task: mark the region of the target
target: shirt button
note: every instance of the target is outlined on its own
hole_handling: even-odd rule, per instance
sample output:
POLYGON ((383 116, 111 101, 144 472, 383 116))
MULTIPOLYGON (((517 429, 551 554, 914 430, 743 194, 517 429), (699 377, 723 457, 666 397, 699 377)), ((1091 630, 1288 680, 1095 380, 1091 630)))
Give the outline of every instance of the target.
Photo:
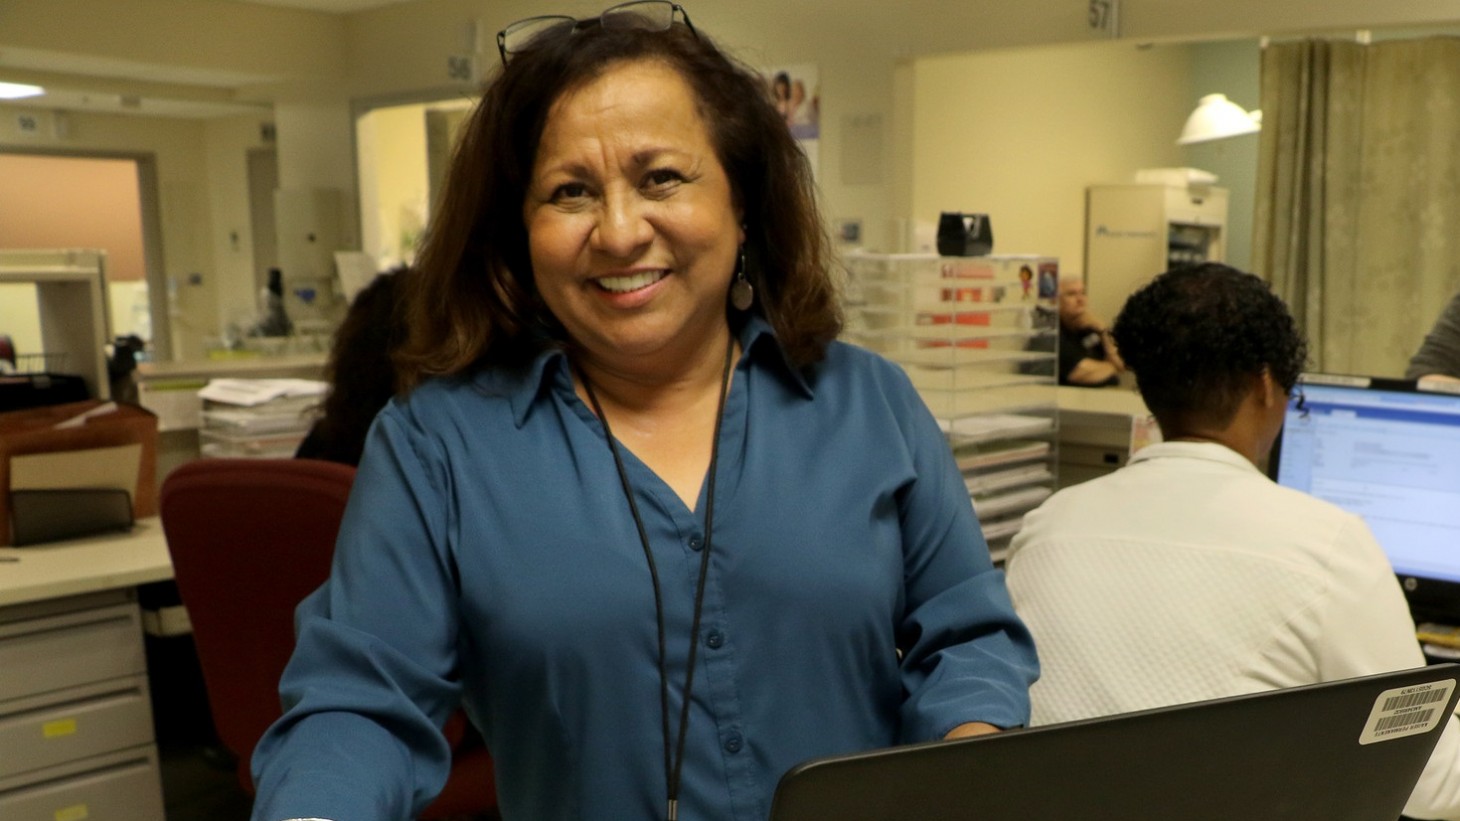
POLYGON ((690 548, 695 551, 699 551, 703 549, 703 541, 701 537, 697 535, 689 537, 688 543, 690 548))
POLYGON ((733 754, 738 752, 742 749, 743 743, 743 737, 738 733, 731 733, 726 738, 723 746, 726 751, 733 754))
POLYGON ((714 649, 718 649, 724 644, 724 635, 718 630, 711 630, 706 637, 706 643, 709 648, 714 649))

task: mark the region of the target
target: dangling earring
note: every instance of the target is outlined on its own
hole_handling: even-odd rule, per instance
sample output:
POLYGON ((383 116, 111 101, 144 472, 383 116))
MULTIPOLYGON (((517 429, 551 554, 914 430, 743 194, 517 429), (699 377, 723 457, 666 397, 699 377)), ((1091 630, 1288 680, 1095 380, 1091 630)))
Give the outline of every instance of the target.
POLYGON ((745 268, 745 252, 743 244, 739 250, 738 260, 735 278, 730 289, 731 304, 739 311, 747 311, 753 303, 754 297, 754 288, 746 277, 745 268))

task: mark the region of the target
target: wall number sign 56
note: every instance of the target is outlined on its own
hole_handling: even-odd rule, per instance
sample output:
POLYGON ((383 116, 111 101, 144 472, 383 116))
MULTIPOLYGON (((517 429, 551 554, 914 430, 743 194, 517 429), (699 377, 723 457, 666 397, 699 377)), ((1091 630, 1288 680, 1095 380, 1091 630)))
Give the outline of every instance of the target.
POLYGON ((1087 18, 1089 27, 1094 31, 1103 33, 1113 38, 1118 36, 1119 0, 1088 0, 1087 18))

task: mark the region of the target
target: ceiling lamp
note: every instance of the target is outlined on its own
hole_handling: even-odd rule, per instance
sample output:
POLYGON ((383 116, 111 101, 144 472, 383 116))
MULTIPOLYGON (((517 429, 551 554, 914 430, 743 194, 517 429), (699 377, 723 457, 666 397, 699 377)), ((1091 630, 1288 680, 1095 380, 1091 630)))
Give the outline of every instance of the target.
POLYGON ((1253 133, 1260 131, 1260 111, 1248 112, 1221 94, 1210 94, 1202 97, 1197 107, 1188 118, 1181 135, 1176 142, 1180 146, 1253 133))
POLYGON ((0 80, 0 99, 18 99, 40 95, 45 93, 42 87, 34 85, 4 82, 0 80))

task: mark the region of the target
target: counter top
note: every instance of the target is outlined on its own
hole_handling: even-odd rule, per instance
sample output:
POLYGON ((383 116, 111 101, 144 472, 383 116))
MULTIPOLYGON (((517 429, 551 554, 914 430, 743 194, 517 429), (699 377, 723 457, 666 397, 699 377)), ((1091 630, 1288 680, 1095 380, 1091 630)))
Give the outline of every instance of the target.
POLYGON ((140 382, 183 380, 205 380, 215 378, 270 378, 291 377, 319 379, 324 371, 326 355, 321 353, 246 357, 230 359, 202 359, 164 362, 154 361, 138 363, 135 379, 140 382))
POLYGON ((1062 412, 1070 411, 1077 412, 1119 414, 1146 416, 1148 412, 1139 393, 1134 390, 1121 387, 1099 388, 1088 388, 1068 386, 1060 386, 1057 390, 1057 407, 1062 412))
POLYGON ((8 605, 133 586, 172 578, 173 571, 160 519, 151 517, 138 520, 131 531, 22 547, 0 547, 0 606, 8 605))

